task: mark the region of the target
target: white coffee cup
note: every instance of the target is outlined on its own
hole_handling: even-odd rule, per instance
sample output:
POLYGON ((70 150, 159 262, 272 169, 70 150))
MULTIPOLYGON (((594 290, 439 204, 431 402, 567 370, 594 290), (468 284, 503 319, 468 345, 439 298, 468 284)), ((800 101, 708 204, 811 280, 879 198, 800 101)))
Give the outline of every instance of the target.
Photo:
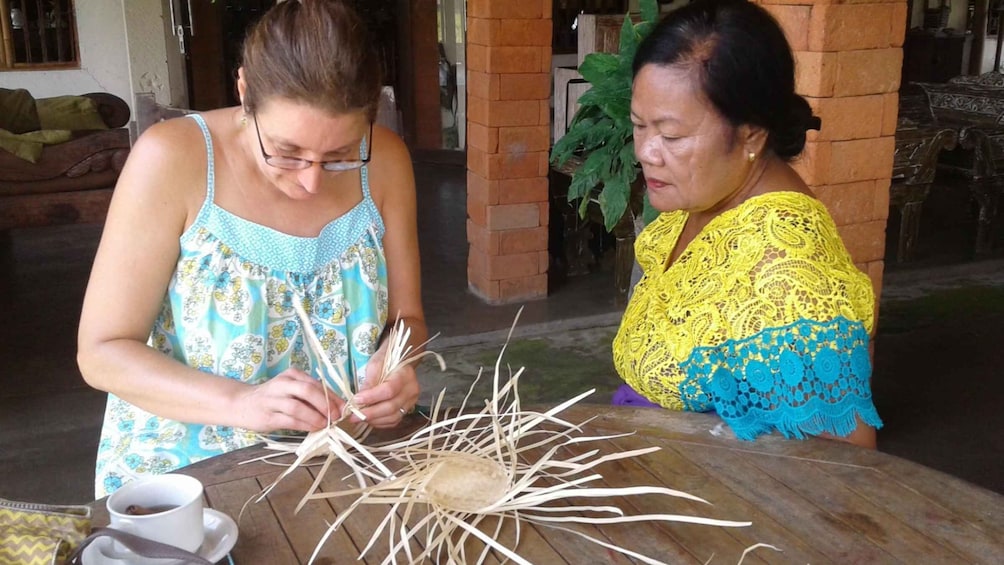
POLYGON ((191 552, 198 550, 204 541, 203 500, 203 485, 196 478, 179 474, 161 474, 142 478, 127 483, 109 496, 106 506, 110 516, 110 527, 148 539, 175 546, 191 552))

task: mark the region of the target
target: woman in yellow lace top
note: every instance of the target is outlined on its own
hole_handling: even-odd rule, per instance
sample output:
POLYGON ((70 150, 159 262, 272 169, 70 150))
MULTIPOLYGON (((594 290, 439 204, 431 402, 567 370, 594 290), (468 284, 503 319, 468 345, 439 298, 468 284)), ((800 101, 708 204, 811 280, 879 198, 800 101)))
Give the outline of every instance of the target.
POLYGON ((717 412, 740 438, 749 439, 776 430, 788 437, 825 435, 872 447, 880 420, 871 399, 869 335, 873 328, 874 296, 869 278, 855 268, 827 211, 788 163, 803 150, 806 130, 820 128, 806 101, 795 93, 792 54, 781 30, 769 14, 750 2, 734 0, 699 0, 668 15, 642 43, 634 61, 635 76, 631 104, 636 154, 642 166, 650 202, 662 214, 641 233, 636 243, 636 257, 643 271, 614 342, 614 362, 625 383, 614 397, 614 403, 717 412))

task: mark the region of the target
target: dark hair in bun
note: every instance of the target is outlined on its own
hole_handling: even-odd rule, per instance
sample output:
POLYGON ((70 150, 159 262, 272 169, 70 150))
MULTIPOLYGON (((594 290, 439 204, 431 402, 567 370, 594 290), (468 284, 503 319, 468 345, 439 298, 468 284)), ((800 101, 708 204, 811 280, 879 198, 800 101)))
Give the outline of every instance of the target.
POLYGON ((668 14, 639 46, 633 65, 635 75, 646 65, 693 65, 697 71, 702 90, 720 114, 734 126, 747 124, 764 128, 768 133, 766 147, 783 160, 791 160, 803 151, 807 129, 819 129, 820 123, 804 98, 795 93, 794 64, 791 50, 779 25, 765 9, 745 0, 696 0, 690 4, 668 14))

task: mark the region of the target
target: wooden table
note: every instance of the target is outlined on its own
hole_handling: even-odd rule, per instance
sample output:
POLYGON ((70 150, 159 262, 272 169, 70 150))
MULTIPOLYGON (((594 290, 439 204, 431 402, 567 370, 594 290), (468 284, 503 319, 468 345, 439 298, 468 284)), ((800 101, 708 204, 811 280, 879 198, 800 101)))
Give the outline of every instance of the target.
MULTIPOLYGON (((766 542, 785 550, 780 554, 763 548, 750 554, 743 563, 902 563, 911 564, 1004 563, 1004 500, 1002 496, 934 470, 885 454, 829 440, 793 441, 774 436, 742 443, 717 425, 721 420, 705 414, 578 404, 562 414, 573 423, 597 416, 585 429, 589 435, 636 431, 632 436, 606 441, 604 452, 658 445, 662 450, 633 459, 611 462, 598 468, 608 486, 664 485, 706 498, 713 506, 653 494, 592 502, 596 504, 614 503, 630 514, 675 513, 754 522, 749 528, 723 528, 699 525, 649 522, 581 528, 587 533, 667 562, 736 564, 745 547, 766 542)), ((348 498, 309 502, 297 516, 292 511, 314 478, 311 470, 301 468, 285 479, 263 502, 249 505, 240 522, 240 537, 232 554, 236 565, 305 563, 330 521, 352 501, 348 498)), ((282 468, 260 463, 237 465, 263 454, 263 448, 252 447, 181 469, 205 482, 208 505, 237 518, 244 503, 272 481, 282 468)), ((631 563, 629 559, 567 533, 545 528, 524 528, 518 553, 538 564, 631 563)), ((386 509, 363 505, 328 542, 318 563, 352 563, 386 509)), ((344 472, 334 466, 326 475, 323 491, 334 490, 344 472)), ((385 546, 373 548, 364 563, 378 563, 387 555, 385 546)), ((95 525, 107 523, 103 503, 95 503, 95 525)))

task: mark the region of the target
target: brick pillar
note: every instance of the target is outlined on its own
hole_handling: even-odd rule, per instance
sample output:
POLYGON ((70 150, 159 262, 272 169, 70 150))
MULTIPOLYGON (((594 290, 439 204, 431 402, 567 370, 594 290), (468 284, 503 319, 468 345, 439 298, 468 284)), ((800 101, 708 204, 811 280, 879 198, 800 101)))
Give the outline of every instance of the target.
POLYGON ((548 245, 548 162, 550 139, 551 0, 468 0, 467 67, 468 108, 467 113, 468 216, 467 231, 469 245, 468 280, 471 290, 490 303, 504 303, 545 297, 547 293, 548 245))
POLYGON ((877 297, 881 291, 884 261, 885 235, 898 108, 898 94, 902 64, 902 48, 908 16, 905 0, 867 0, 863 3, 839 3, 835 0, 759 0, 782 25, 794 52, 798 92, 807 98, 814 111, 822 119, 822 130, 809 132, 805 153, 795 164, 798 171, 831 213, 856 264, 871 277, 877 297))

